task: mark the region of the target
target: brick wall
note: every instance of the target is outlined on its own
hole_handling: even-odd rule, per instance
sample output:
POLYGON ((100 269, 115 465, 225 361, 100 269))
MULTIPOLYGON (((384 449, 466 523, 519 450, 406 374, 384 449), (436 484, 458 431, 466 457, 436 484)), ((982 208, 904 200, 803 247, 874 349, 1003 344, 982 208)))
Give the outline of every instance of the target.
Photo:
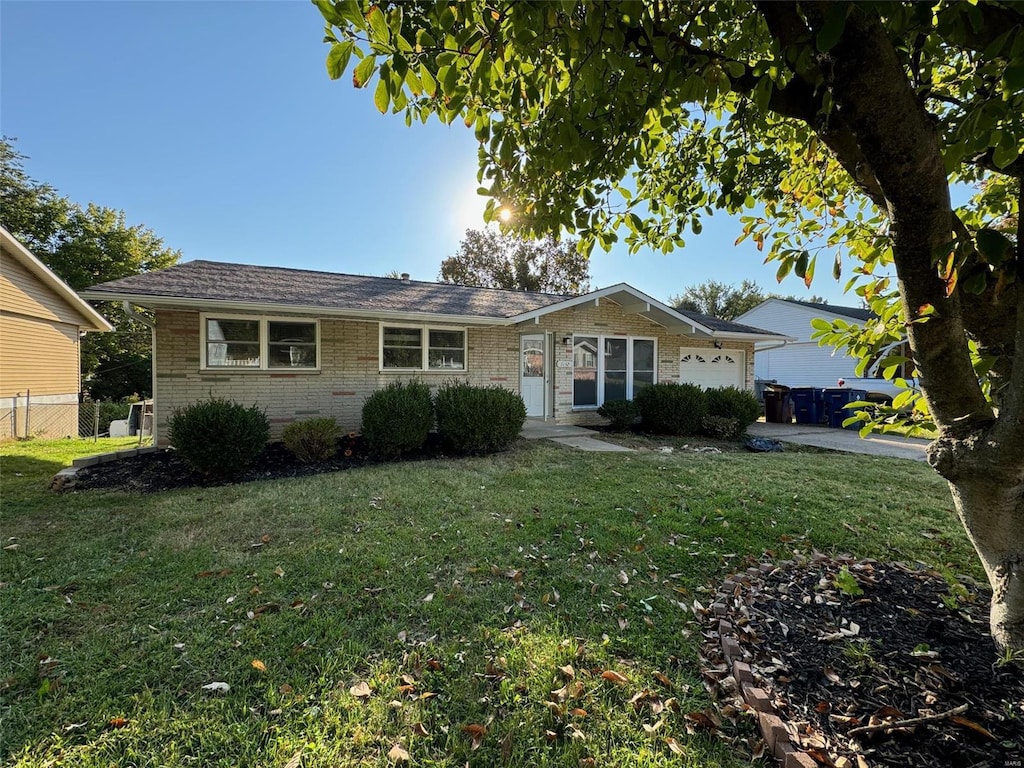
MULTIPOLYGON (((599 306, 559 311, 542 318, 541 324, 518 327, 468 329, 466 372, 380 373, 378 360, 379 323, 325 318, 320 321, 321 371, 310 372, 232 370, 200 371, 200 314, 193 310, 160 310, 156 312, 155 415, 158 439, 165 444, 168 417, 174 409, 214 395, 265 408, 272 424, 272 437, 279 437, 287 423, 320 416, 333 417, 344 430, 357 430, 364 399, 378 387, 393 380, 419 378, 435 387, 454 377, 478 385, 496 385, 519 391, 519 334, 551 332, 554 343, 553 377, 548 402, 553 404, 553 418, 560 423, 591 423, 601 420, 591 411, 572 411, 572 347, 560 340, 575 333, 657 337, 658 381, 678 381, 679 347, 712 347, 711 343, 658 333, 663 329, 638 315, 624 315, 615 303, 602 299, 599 306), (569 361, 569 367, 559 367, 557 361, 569 361)), ((726 347, 745 350, 747 388, 753 388, 753 344, 726 343, 726 347)))

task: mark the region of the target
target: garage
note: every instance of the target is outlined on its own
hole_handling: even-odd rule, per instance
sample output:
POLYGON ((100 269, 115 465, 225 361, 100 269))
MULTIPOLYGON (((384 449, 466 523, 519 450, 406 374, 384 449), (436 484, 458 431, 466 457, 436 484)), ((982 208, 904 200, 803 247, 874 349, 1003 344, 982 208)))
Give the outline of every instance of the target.
POLYGON ((680 352, 680 382, 695 384, 705 388, 714 388, 730 386, 744 388, 744 354, 742 350, 694 349, 682 348, 680 352))

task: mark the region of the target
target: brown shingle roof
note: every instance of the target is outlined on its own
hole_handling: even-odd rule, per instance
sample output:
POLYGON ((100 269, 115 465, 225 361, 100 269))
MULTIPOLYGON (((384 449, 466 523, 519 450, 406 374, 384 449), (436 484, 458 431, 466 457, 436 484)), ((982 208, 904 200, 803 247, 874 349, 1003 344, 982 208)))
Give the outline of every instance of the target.
POLYGON ((93 300, 118 299, 125 295, 169 300, 174 299, 207 300, 213 302, 235 302, 358 311, 426 313, 470 317, 506 318, 564 301, 567 297, 562 295, 469 287, 446 284, 343 274, 297 269, 259 266, 196 260, 161 270, 128 277, 93 286, 84 292, 93 300))

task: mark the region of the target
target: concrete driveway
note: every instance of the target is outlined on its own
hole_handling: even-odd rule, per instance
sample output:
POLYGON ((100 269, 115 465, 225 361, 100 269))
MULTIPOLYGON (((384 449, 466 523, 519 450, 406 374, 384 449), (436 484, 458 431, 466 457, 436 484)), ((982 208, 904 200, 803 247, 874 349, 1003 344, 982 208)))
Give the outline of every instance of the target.
POLYGON ((785 424, 758 422, 751 425, 747 431, 752 436, 769 438, 781 441, 853 453, 900 458, 922 461, 926 461, 926 449, 931 441, 926 439, 908 438, 890 435, 870 435, 864 438, 860 438, 857 431, 802 424, 785 424))

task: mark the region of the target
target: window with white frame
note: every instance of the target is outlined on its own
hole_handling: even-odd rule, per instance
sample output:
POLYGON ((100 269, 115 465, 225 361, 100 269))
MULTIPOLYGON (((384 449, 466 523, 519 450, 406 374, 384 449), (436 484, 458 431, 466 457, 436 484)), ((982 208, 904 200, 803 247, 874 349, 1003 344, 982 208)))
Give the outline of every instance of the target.
POLYGON ((382 370, 461 371, 466 369, 466 329, 395 325, 380 325, 380 366, 382 370))
POLYGON ((595 408, 606 402, 633 399, 640 390, 656 381, 656 340, 648 338, 582 335, 575 335, 573 339, 573 407, 578 409, 595 408))
POLYGON ((272 318, 245 316, 223 316, 203 315, 203 367, 260 370, 317 370, 319 366, 319 321, 291 318, 272 318))

